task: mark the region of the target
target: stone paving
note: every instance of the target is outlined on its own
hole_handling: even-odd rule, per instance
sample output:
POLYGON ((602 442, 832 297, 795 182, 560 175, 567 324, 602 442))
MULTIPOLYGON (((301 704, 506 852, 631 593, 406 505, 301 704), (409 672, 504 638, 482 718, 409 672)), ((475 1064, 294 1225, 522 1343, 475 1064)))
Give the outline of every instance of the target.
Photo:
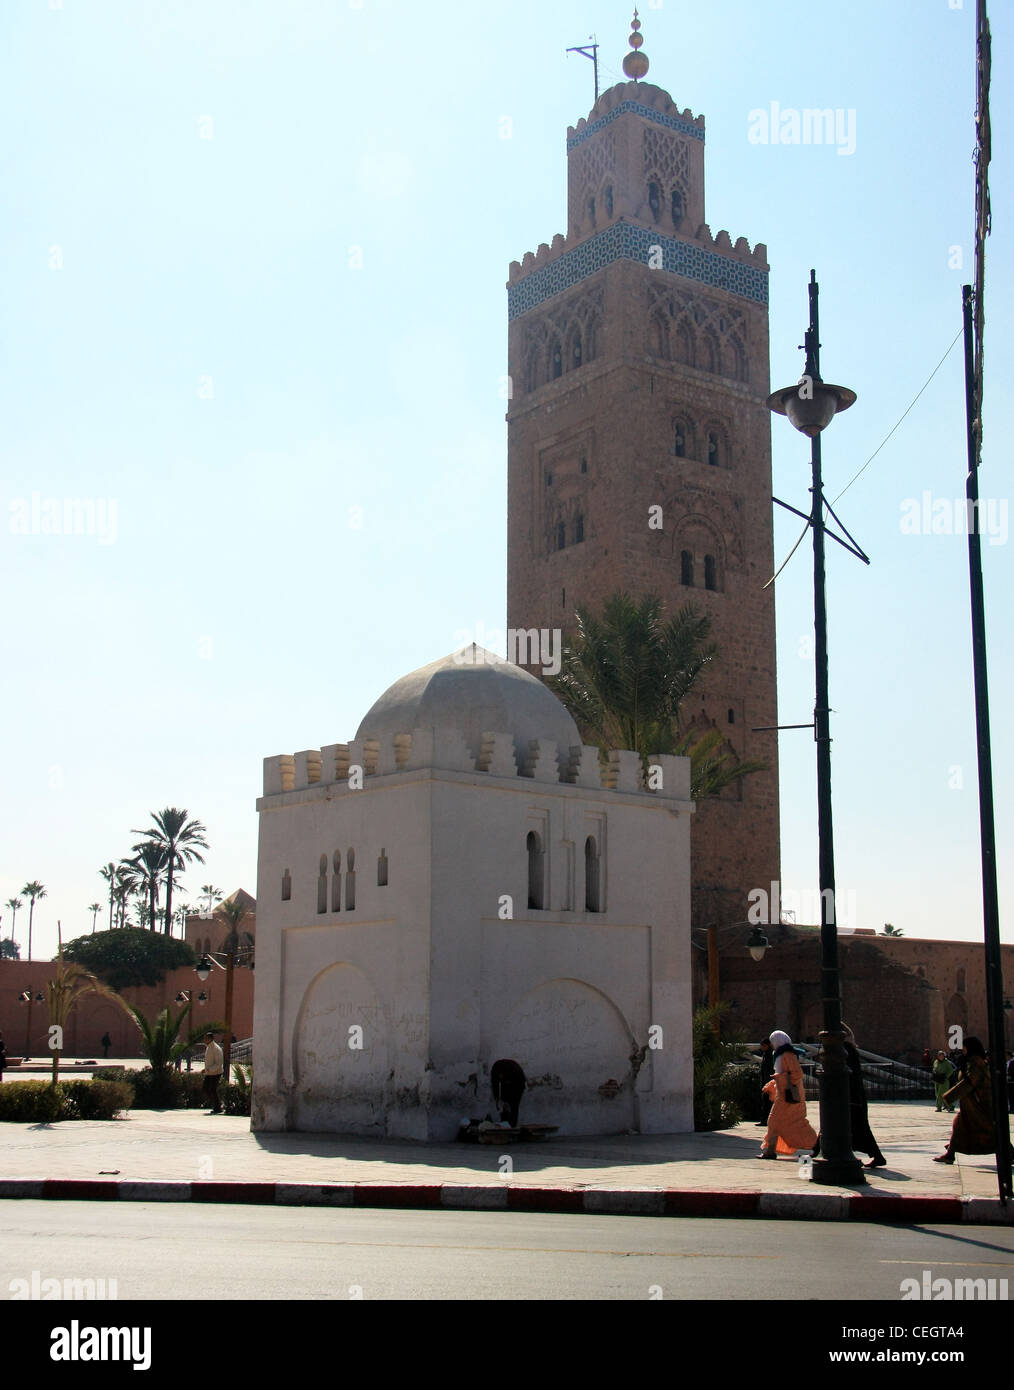
MULTIPOLYGON (((503 1185, 500 1155, 509 1153, 513 1166, 509 1184, 575 1190, 602 1189, 755 1192, 799 1191, 813 1186, 799 1178, 795 1159, 762 1162, 756 1158, 763 1129, 750 1123, 707 1134, 561 1138, 507 1147, 452 1144, 435 1145, 300 1133, 251 1134, 248 1119, 181 1110, 162 1112, 138 1111, 112 1122, 65 1122, 54 1126, 0 1123, 0 1179, 95 1179, 108 1174, 124 1180, 314 1183, 503 1185)), ((931 1161, 944 1148, 952 1120, 925 1102, 871 1103, 870 1122, 889 1164, 868 1174, 867 1192, 909 1196, 996 1197, 995 1168, 987 1156, 960 1156, 953 1167, 931 1161)), ((810 1103, 810 1118, 816 1120, 817 1104, 810 1103)))

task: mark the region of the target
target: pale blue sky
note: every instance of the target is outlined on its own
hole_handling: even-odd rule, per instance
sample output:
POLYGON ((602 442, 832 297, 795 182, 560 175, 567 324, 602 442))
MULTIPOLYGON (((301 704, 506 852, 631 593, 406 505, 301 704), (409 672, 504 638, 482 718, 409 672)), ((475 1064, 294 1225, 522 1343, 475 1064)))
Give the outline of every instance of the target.
MULTIPOLYGON (((256 811, 263 756, 351 738, 363 712, 397 676, 452 649, 459 631, 504 628, 506 284, 508 263, 565 228, 565 130, 592 106, 591 63, 563 51, 598 33, 605 86, 619 80, 631 6, 604 0, 459 4, 322 0, 8 0, 0 12, 3 123, 0 546, 6 657, 0 901, 38 877, 50 894, 36 909, 35 955, 90 927, 87 904, 104 898, 98 866, 126 853, 150 809, 183 805, 207 824, 212 852, 185 882, 255 889, 256 811), (103 534, 51 534, 47 501, 89 500, 103 534)), ((860 400, 825 436, 825 473, 832 498, 884 438, 960 329, 960 286, 970 275, 974 5, 938 0, 857 0, 852 4, 666 3, 641 6, 651 79, 707 120, 708 222, 769 246, 773 383, 798 376, 810 265, 820 275, 824 375, 854 387, 860 400), (750 143, 750 112, 770 105, 855 111, 856 152, 750 143)), ((964 495, 963 402, 960 343, 904 425, 841 502, 842 517, 874 560, 869 570, 832 546, 829 585, 838 882, 861 927, 893 922, 911 935, 975 937, 981 924, 965 537, 902 533, 904 499, 964 495)), ((1011 378, 1011 8, 994 4, 993 194, 983 494, 1006 502, 1011 378)), ((1010 919, 1014 746, 1006 713, 1014 668, 1009 623, 1011 545, 985 545, 1002 916, 1010 919)), ((789 891, 816 884, 813 739, 801 731, 781 735, 783 882, 789 891)), ((812 631, 810 556, 804 545, 777 584, 780 720, 810 718, 813 669, 799 645, 812 631)), ((806 506, 808 445, 780 420, 774 424, 775 491, 806 506)), ((776 517, 776 552, 784 557, 799 532, 794 518, 776 517)))

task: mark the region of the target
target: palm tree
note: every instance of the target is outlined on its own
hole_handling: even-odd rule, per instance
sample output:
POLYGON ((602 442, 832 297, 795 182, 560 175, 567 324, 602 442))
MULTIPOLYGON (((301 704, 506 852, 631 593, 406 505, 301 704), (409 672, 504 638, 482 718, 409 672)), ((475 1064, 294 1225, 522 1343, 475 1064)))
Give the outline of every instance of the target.
POLYGON ((59 1046, 53 1048, 52 1084, 57 1084, 59 1073, 59 1064, 63 1043, 63 1033, 70 1015, 84 996, 97 994, 126 1008, 126 1003, 118 993, 104 984, 92 973, 76 962, 64 962, 60 940, 55 978, 47 982, 46 989, 50 1028, 58 1027, 59 1046))
POLYGON ((97 915, 102 906, 100 903, 94 903, 88 906, 88 910, 92 913, 93 917, 92 933, 94 934, 97 915))
POLYGON ((13 897, 7 900, 5 906, 11 910, 11 939, 13 940, 17 912, 23 905, 23 900, 17 897, 13 897))
POLYGON ((127 903, 129 898, 136 890, 138 882, 137 873, 129 861, 123 861, 117 866, 114 878, 114 896, 118 907, 117 918, 117 926, 122 929, 125 925, 127 903))
POLYGON ((735 762, 719 729, 680 728, 681 704, 716 657, 716 647, 708 642, 711 620, 687 606, 668 619, 658 596, 651 595, 635 600, 625 593, 614 594, 604 604, 601 619, 586 609, 577 609, 578 626, 574 644, 564 648, 560 675, 549 682, 590 742, 596 742, 603 751, 613 748, 637 750, 645 764, 652 754, 674 754, 691 758, 691 796, 696 799, 714 795, 737 780, 766 767, 762 762, 735 762))
POLYGON ((240 933, 239 928, 242 921, 247 914, 247 909, 237 900, 227 900, 216 909, 216 914, 226 922, 228 930, 222 946, 222 952, 226 957, 226 973, 225 1038, 223 1048, 223 1073, 228 1080, 231 1056, 233 988, 236 958, 239 954, 251 952, 254 945, 254 936, 248 932, 240 933))
POLYGON ((147 920, 151 929, 155 930, 159 890, 164 878, 166 866, 166 852, 162 845, 150 839, 134 846, 135 856, 130 862, 138 877, 138 891, 146 892, 148 900, 147 920))
POLYGON ((217 904, 221 902, 223 896, 222 891, 209 884, 202 886, 200 891, 203 899, 206 912, 212 913, 217 904))
POLYGON ((165 920, 167 930, 171 931, 173 917, 172 900, 175 874, 184 870, 187 863, 195 861, 204 864, 204 859, 199 850, 209 847, 204 837, 206 829, 199 820, 190 820, 188 810, 169 807, 158 813, 150 813, 155 829, 137 830, 131 833, 143 835, 160 845, 166 855, 166 897, 165 920))
POLYGON ((114 862, 110 862, 98 871, 109 886, 109 929, 113 930, 113 918, 116 872, 117 866, 114 862))
POLYGON ((902 929, 897 928, 888 922, 884 927, 883 935, 897 938, 901 937, 905 934, 902 929))
POLYGON ((28 945, 28 960, 31 961, 32 943, 32 925, 35 901, 46 896, 46 890, 43 884, 37 881, 32 881, 22 888, 21 893, 30 900, 30 911, 28 945))
POLYGON ((169 1078, 171 1068, 191 1047, 200 1042, 206 1031, 220 1031, 223 1025, 213 1022, 192 1029, 181 1038, 180 1030, 193 1004, 188 1002, 174 1018, 168 1005, 160 1011, 153 1024, 136 1005, 125 1005, 142 1034, 141 1049, 154 1074, 152 1091, 155 1097, 169 1101, 171 1097, 169 1078))

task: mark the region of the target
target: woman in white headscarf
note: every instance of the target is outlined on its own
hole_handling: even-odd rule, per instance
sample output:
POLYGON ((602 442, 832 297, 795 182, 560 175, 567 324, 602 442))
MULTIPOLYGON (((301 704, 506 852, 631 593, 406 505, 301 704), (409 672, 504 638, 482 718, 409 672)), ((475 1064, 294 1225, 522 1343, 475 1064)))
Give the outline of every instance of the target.
POLYGON ((769 1037, 774 1051, 774 1075, 764 1089, 770 1096, 773 1102, 760 1155, 763 1159, 776 1159, 778 1154, 778 1141, 782 1141, 782 1151, 790 1155, 799 1149, 812 1149, 817 1142, 817 1135, 807 1120, 802 1070, 796 1052, 788 1035, 782 1031, 773 1031, 769 1037))

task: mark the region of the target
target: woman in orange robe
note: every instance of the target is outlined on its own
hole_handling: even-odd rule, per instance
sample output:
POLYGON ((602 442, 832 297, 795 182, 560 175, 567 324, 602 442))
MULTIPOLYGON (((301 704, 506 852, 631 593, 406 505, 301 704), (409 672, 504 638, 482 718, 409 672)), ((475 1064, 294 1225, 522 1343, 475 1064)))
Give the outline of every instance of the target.
POLYGON ((792 1155, 797 1149, 811 1149, 817 1144, 817 1134, 807 1120, 802 1070, 797 1055, 787 1034, 782 1031, 775 1031, 770 1036, 775 1058, 775 1074, 763 1089, 773 1099, 767 1130, 759 1157, 766 1159, 776 1159, 779 1151, 792 1155))

